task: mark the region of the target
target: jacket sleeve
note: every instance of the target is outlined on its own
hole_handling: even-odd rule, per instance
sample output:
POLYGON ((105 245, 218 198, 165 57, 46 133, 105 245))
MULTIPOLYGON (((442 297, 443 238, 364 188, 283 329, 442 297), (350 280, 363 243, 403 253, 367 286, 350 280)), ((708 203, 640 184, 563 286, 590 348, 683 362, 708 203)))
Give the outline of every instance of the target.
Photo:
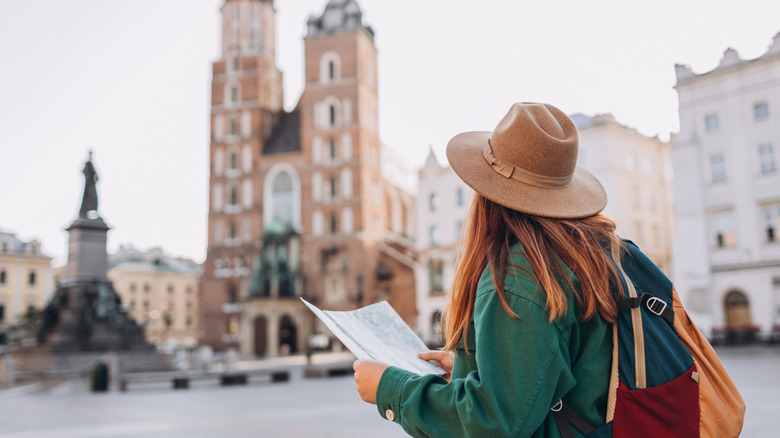
POLYGON ((475 354, 477 368, 462 378, 454 378, 448 383, 441 377, 432 375, 422 376, 393 367, 387 369, 381 379, 377 393, 377 407, 381 415, 401 424, 405 431, 415 437, 480 437, 529 436, 539 429, 550 411, 551 406, 574 385, 575 381, 570 371, 568 353, 558 326, 548 322, 546 312, 538 304, 507 290, 506 297, 510 305, 521 318, 511 318, 504 309, 496 292, 491 290, 478 294, 475 306, 475 354))

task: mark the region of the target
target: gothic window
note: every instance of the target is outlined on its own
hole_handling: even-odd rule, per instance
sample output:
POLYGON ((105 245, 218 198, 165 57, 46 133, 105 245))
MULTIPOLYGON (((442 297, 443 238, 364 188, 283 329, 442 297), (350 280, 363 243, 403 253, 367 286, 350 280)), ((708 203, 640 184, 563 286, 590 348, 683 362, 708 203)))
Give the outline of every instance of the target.
POLYGON ((239 167, 239 159, 237 151, 234 150, 230 152, 229 159, 229 168, 232 170, 237 170, 239 167))
POLYGON ((238 121, 235 115, 230 116, 230 136, 234 136, 238 135, 238 121))
POLYGON ((330 105, 329 106, 329 126, 331 127, 335 127, 336 125, 336 106, 332 104, 330 105))
POLYGON ((288 172, 282 170, 274 179, 272 185, 273 217, 287 224, 293 225, 293 183, 292 178, 288 172))
POLYGON ((235 185, 231 185, 230 190, 230 205, 233 206, 237 206, 239 202, 239 198, 238 189, 235 185))
POLYGON ((330 198, 331 200, 335 200, 337 196, 338 190, 338 184, 337 180, 335 176, 331 176, 330 179, 330 198))
POLYGON ((236 243, 237 238, 238 234, 237 227, 235 223, 231 222, 230 225, 229 229, 230 237, 231 242, 236 243))
POLYGON ((336 159, 336 143, 334 139, 330 139, 329 144, 329 156, 331 161, 335 161, 336 159))
POLYGON ((338 221, 336 213, 331 213, 330 220, 330 233, 335 235, 338 231, 338 221))
POLYGON ((328 51, 320 58, 320 83, 325 84, 336 82, 340 79, 341 73, 341 66, 340 59, 336 53, 332 51, 328 51))

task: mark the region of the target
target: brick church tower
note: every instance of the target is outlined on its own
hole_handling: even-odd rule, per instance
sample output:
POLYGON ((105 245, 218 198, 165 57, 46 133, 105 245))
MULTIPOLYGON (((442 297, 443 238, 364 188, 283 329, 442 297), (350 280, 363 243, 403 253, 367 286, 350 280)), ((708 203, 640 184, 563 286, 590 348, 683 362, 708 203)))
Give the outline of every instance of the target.
MULTIPOLYGON (((209 327, 205 311, 202 341, 218 348, 237 345, 244 354, 271 355, 305 351, 310 333, 329 333, 299 301, 300 296, 325 309, 346 310, 387 299, 410 324, 415 323, 415 305, 411 232, 414 202, 410 194, 389 181, 383 173, 383 150, 378 133, 377 58, 373 29, 363 24, 361 9, 354 0, 329 0, 321 16, 309 18, 305 46, 305 89, 293 112, 281 112, 281 75, 273 66, 273 47, 264 46, 265 38, 272 40, 273 1, 227 0, 223 9, 224 23, 223 39, 234 38, 233 22, 245 25, 241 15, 246 9, 251 23, 252 11, 259 6, 262 28, 256 64, 266 67, 243 72, 259 90, 249 103, 243 93, 235 112, 221 106, 217 97, 224 89, 232 93, 229 73, 224 80, 218 74, 219 66, 232 62, 229 53, 215 63, 212 114, 238 124, 233 135, 238 137, 235 145, 213 139, 209 246, 203 285, 203 301, 212 309, 209 327), (224 149, 224 175, 217 175, 218 149, 224 149), (232 7, 240 8, 236 19, 232 7), (220 204, 216 196, 226 196, 220 204)), ((252 34, 238 29, 238 39, 252 41, 252 34)), ((253 47, 251 43, 238 43, 239 48, 253 47)))

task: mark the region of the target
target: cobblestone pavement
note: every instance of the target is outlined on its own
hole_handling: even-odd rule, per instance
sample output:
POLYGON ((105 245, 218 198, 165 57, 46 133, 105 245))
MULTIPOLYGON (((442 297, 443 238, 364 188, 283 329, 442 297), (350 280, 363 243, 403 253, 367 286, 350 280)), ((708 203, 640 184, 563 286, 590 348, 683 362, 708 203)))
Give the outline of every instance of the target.
MULTIPOLYGON (((291 369, 291 381, 284 383, 252 383, 238 387, 219 387, 215 383, 195 382, 189 390, 171 390, 166 384, 132 388, 126 393, 91 394, 85 381, 73 381, 56 384, 30 384, 0 391, 0 437, 36 438, 41 437, 273 437, 401 437, 406 436, 400 427, 380 418, 374 406, 363 403, 355 391, 353 378, 348 376, 325 379, 303 379, 301 368, 303 357, 274 359, 260 362, 242 362, 243 367, 282 366, 291 369)), ((745 398, 748 408, 743 437, 759 437, 776 436, 773 421, 780 409, 780 347, 754 347, 722 348, 718 351, 745 398)), ((347 356, 341 355, 337 359, 344 360, 347 356)))

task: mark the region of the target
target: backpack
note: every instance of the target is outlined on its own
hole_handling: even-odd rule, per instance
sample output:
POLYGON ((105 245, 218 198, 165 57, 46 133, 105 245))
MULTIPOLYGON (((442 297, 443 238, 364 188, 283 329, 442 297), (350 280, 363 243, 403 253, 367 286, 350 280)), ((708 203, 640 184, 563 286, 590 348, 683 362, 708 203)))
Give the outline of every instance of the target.
MULTIPOLYGON (((630 241, 623 240, 622 256, 616 266, 626 295, 620 303, 617 321, 613 326, 613 356, 607 409, 606 424, 594 429, 566 404, 565 397, 550 409, 563 438, 574 438, 572 426, 589 438, 616 437, 738 437, 744 421, 745 404, 711 345, 690 319, 670 281, 661 270, 630 241)), ((612 254, 617 254, 620 249, 613 248, 612 254)))

